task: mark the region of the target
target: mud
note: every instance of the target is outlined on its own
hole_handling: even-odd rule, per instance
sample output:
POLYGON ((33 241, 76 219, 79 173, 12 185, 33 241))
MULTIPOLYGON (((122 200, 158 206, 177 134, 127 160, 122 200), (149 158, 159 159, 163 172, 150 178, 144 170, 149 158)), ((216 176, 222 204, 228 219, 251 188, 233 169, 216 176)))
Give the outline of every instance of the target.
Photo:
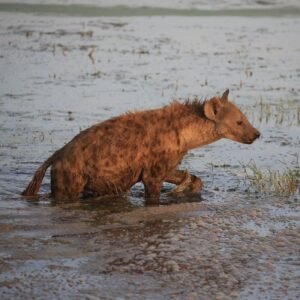
POLYGON ((78 299, 296 299, 300 296, 299 281, 300 221, 299 192, 290 197, 257 193, 246 181, 242 166, 252 161, 262 168, 283 169, 288 168, 299 169, 300 140, 299 127, 300 106, 299 102, 300 50, 299 41, 300 21, 298 16, 247 17, 231 16, 190 17, 186 16, 124 17, 119 16, 97 17, 35 13, 10 13, 1 11, 0 16, 0 138, 0 299, 78 299), (186 156, 181 165, 203 179, 205 187, 201 195, 175 198, 168 194, 172 186, 167 184, 163 187, 162 206, 145 206, 142 185, 136 185, 127 198, 92 199, 70 203, 56 203, 47 194, 50 189, 48 174, 42 188, 40 199, 24 200, 19 195, 38 165, 77 133, 92 124, 129 110, 159 107, 174 99, 183 99, 196 96, 205 98, 225 90, 230 89, 234 99, 262 134, 262 139, 250 146, 224 141, 193 151, 186 156))

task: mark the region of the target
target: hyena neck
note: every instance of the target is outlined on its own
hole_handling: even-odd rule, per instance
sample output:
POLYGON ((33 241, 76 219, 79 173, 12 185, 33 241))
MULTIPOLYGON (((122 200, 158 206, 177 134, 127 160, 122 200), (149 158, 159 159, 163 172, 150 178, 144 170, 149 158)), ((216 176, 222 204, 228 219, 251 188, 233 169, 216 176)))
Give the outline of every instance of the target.
POLYGON ((181 137, 185 150, 189 150, 203 146, 214 142, 222 138, 216 131, 215 123, 204 118, 197 117, 197 119, 187 123, 185 127, 181 131, 181 137))

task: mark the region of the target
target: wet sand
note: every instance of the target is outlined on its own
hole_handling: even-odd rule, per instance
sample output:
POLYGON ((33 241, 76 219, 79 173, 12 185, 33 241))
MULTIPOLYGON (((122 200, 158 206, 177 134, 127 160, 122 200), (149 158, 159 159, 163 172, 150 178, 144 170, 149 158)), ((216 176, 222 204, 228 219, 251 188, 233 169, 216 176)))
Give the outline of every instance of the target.
POLYGON ((247 17, 228 17, 224 16, 198 17, 173 16, 139 17, 84 17, 0 12, 0 77, 0 170, 0 299, 78 299, 279 299, 295 299, 300 296, 299 281, 300 221, 299 192, 289 197, 256 192, 245 179, 242 165, 254 161, 261 168, 283 169, 288 168, 299 169, 300 125, 299 83, 300 73, 299 16, 247 17), (128 198, 93 199, 71 203, 55 203, 47 194, 50 190, 48 173, 42 187, 40 200, 25 201, 19 195, 40 163, 80 131, 95 123, 130 110, 153 108, 166 104, 173 99, 184 99, 196 96, 204 98, 223 92, 226 88, 230 88, 232 97, 262 133, 262 138, 250 147, 225 140, 191 152, 180 165, 203 179, 205 186, 201 196, 174 198, 167 194, 171 187, 165 184, 161 206, 145 207, 142 185, 135 186, 128 198))

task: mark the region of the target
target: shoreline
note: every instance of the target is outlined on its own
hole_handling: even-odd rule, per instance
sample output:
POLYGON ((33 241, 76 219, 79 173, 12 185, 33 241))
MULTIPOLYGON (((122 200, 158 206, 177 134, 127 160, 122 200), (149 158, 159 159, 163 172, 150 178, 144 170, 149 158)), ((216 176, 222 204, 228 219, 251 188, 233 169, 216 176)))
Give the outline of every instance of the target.
POLYGON ((165 16, 205 17, 288 17, 300 16, 300 7, 295 6, 291 6, 255 8, 236 8, 230 9, 226 8, 222 9, 196 9, 156 7, 145 6, 135 7, 122 5, 110 6, 101 6, 86 4, 38 4, 16 3, 0 3, 0 12, 37 14, 44 15, 77 16, 86 17, 136 17, 165 16))

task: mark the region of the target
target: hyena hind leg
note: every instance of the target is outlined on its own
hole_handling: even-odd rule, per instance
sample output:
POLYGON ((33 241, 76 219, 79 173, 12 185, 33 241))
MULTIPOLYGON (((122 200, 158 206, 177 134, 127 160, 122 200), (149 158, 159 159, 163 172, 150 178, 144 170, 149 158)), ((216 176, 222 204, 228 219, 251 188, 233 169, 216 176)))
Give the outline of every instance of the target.
POLYGON ((65 170, 54 168, 51 169, 51 196, 56 200, 63 201, 78 200, 84 190, 85 182, 84 178, 75 172, 68 172, 65 170))

